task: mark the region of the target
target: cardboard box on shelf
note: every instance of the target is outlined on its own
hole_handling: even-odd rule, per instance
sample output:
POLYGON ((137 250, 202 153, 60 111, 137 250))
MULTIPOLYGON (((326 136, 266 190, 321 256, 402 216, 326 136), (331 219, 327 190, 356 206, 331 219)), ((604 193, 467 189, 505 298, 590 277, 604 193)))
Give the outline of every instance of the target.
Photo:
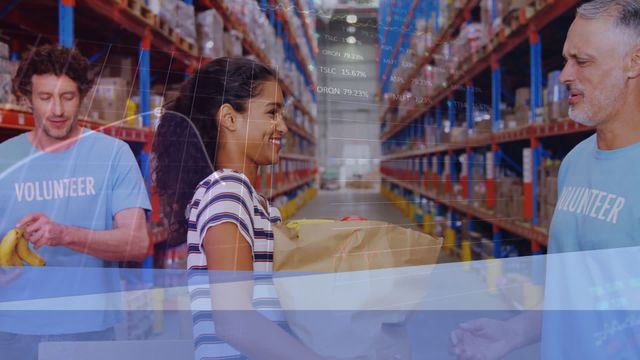
POLYGON ((133 56, 110 55, 106 58, 97 59, 96 63, 101 64, 100 74, 95 74, 102 78, 119 78, 125 80, 130 84, 134 83, 138 65, 137 63, 138 59, 133 56))
POLYGON ((530 101, 531 93, 530 88, 526 87, 522 87, 524 88, 518 88, 516 91, 515 99, 515 103, 514 107, 525 106, 529 107, 528 106, 530 105, 530 101))
POLYGON ((544 228, 548 228, 553 214, 554 209, 558 199, 557 180, 560 164, 560 160, 551 160, 547 159, 541 166, 539 172, 539 181, 540 187, 538 195, 538 225, 544 228))
POLYGON ((347 181, 347 187, 357 189, 371 189, 373 186, 373 182, 368 180, 351 180, 347 181))
POLYGON ((515 128, 525 126, 529 124, 529 120, 531 116, 531 111, 529 106, 517 106, 515 109, 515 118, 514 116, 515 124, 515 128))
POLYGON ((520 195, 515 195, 511 203, 511 208, 509 212, 510 214, 510 218, 513 220, 521 220, 523 219, 524 209, 524 196, 520 195))
POLYGON ((444 129, 440 129, 438 141, 437 143, 440 144, 446 144, 451 142, 451 133, 449 132, 445 132, 444 129))
POLYGON ((497 217, 512 219, 510 218, 522 219, 523 215, 523 203, 522 180, 514 177, 501 177, 497 179, 497 188, 495 212, 497 217))
POLYGON ((465 141, 467 137, 468 129, 465 127, 453 127, 451 128, 450 137, 450 142, 455 143, 461 143, 465 141))
POLYGON ((483 121, 475 122, 474 125, 475 135, 482 135, 493 132, 492 131, 492 124, 491 120, 481 120, 483 121))
MULTIPOLYGON (((92 118, 93 120, 106 123, 110 123, 123 120, 126 113, 127 102, 130 92, 130 86, 127 80, 120 78, 100 78, 97 82, 94 90, 94 95, 89 110, 91 114, 97 114, 97 118, 92 118)), ((88 96, 89 100, 92 97, 88 96)))
POLYGON ((486 188, 485 179, 478 177, 473 177, 472 196, 473 205, 479 207, 484 205, 485 203, 484 199, 486 198, 486 188))

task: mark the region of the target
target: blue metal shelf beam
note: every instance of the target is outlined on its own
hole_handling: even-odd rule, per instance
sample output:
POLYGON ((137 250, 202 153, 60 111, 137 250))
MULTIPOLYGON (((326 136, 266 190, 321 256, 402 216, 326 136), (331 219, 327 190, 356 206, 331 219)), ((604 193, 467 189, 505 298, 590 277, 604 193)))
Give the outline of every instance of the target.
POLYGON ((59 0, 59 41, 60 45, 66 48, 74 48, 74 14, 75 0, 59 0))

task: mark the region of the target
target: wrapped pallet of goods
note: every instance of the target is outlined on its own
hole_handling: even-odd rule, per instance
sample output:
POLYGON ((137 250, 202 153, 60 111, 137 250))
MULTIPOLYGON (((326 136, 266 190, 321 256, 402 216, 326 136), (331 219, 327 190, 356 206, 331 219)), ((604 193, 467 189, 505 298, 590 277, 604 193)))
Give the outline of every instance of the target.
POLYGON ((9 60, 9 47, 6 43, 0 42, 0 103, 7 104, 17 103, 12 90, 12 80, 17 70, 17 63, 9 60))
POLYGON ((200 53, 203 57, 213 59, 224 56, 224 42, 223 38, 224 28, 224 23, 222 18, 216 9, 210 9, 197 14, 197 26, 198 46, 200 53))
POLYGON ((196 31, 196 22, 195 11, 194 6, 182 1, 178 1, 176 4, 176 12, 175 16, 180 20, 176 22, 176 30, 179 36, 183 39, 187 41, 192 44, 196 43, 197 36, 196 31))
POLYGON ((243 52, 242 42, 243 38, 243 34, 238 31, 234 30, 230 30, 230 31, 223 33, 223 47, 225 56, 230 57, 237 57, 242 56, 243 52))
MULTIPOLYGON (((151 6, 151 9, 157 9, 158 13, 157 15, 166 27, 173 30, 177 28, 179 20, 176 16, 178 9, 178 4, 182 0, 150 0, 153 2, 159 2, 158 5, 151 6)), ((164 31, 165 29, 161 29, 164 31)))

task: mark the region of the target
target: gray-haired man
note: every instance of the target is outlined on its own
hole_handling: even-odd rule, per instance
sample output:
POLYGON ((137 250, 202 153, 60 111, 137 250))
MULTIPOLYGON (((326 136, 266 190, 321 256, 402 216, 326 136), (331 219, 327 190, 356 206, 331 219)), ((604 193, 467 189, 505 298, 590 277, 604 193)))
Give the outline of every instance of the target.
MULTIPOLYGON (((621 267, 624 256, 608 257, 606 249, 640 247, 640 59, 640 0, 596 0, 582 4, 568 34, 563 51, 566 63, 560 79, 569 88, 570 116, 576 122, 596 127, 597 133, 575 147, 563 160, 558 179, 559 198, 550 228, 548 254, 565 253, 547 258, 547 276, 544 312, 531 311, 506 321, 480 319, 463 324, 451 334, 452 353, 462 359, 498 359, 515 349, 537 341, 542 336, 542 358, 562 359, 640 358, 640 318, 629 311, 602 311, 587 307, 587 311, 572 311, 578 307, 550 305, 550 301, 572 304, 586 299, 575 299, 577 292, 610 292, 601 298, 610 310, 611 283, 616 287, 614 293, 620 292, 619 285, 626 284, 629 274, 635 269, 621 267), (576 265, 584 270, 576 275, 576 265), (551 311, 560 308, 564 311, 551 311)), ((624 249, 628 254, 636 250, 624 249)))

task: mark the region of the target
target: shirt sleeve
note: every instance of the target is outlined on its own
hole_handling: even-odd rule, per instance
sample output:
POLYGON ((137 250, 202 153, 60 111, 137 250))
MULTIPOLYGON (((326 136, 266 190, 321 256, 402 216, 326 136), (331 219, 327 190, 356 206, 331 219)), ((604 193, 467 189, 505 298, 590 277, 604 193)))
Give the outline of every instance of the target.
POLYGON ((113 163, 114 174, 113 181, 112 216, 123 210, 131 208, 141 208, 147 210, 151 210, 148 192, 138 164, 131 150, 126 143, 119 142, 119 148, 113 163))
POLYGON ((277 207, 273 206, 270 205, 270 221, 271 223, 280 224, 282 223, 282 218, 280 210, 277 207))
POLYGON ((243 236, 253 249, 254 240, 253 235, 254 224, 252 216, 253 204, 251 191, 245 184, 243 179, 227 176, 213 180, 206 190, 200 203, 196 217, 196 225, 201 245, 203 243, 205 234, 209 228, 224 223, 232 223, 236 225, 243 236))

